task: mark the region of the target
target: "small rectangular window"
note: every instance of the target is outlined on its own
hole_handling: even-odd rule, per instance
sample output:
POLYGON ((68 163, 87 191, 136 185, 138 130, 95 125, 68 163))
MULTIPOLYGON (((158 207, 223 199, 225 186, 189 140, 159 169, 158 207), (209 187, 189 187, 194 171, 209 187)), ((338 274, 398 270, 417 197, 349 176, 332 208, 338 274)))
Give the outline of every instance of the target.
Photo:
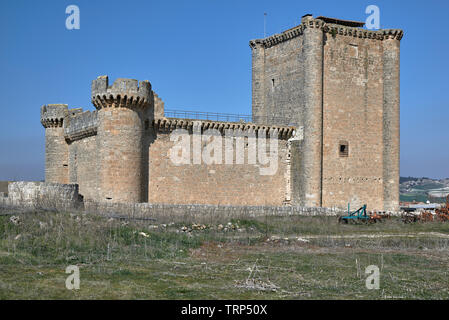
POLYGON ((339 144, 339 153, 340 157, 348 157, 349 153, 349 147, 348 142, 344 141, 341 141, 339 144))

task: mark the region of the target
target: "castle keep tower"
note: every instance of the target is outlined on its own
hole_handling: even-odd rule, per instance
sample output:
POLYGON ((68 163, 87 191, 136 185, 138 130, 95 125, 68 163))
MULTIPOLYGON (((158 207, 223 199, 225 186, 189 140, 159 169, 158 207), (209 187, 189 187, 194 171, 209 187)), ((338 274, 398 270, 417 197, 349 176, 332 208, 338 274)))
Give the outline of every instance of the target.
POLYGON ((282 33, 265 38, 249 41, 253 56, 252 77, 253 81, 252 94, 253 122, 266 119, 267 123, 278 123, 286 122, 297 127, 304 134, 299 141, 292 141, 292 162, 291 183, 292 202, 304 206, 345 207, 349 202, 353 206, 360 206, 366 203, 370 209, 397 210, 399 205, 399 65, 400 41, 404 33, 399 29, 376 30, 361 29, 365 23, 324 17, 313 18, 310 14, 302 18, 301 24, 282 33))
POLYGON ((142 186, 144 182, 143 161, 143 133, 146 119, 148 119, 149 109, 153 104, 149 101, 152 97, 151 86, 149 82, 130 79, 118 79, 109 87, 107 76, 102 76, 92 81, 92 102, 98 111, 97 148, 99 162, 98 183, 99 201, 128 202, 142 202, 143 196, 142 186))
POLYGON ((63 104, 49 104, 41 107, 41 123, 45 129, 45 181, 52 183, 61 183, 65 184, 69 183, 68 170, 68 146, 64 137, 64 124, 68 114, 68 106, 63 104))

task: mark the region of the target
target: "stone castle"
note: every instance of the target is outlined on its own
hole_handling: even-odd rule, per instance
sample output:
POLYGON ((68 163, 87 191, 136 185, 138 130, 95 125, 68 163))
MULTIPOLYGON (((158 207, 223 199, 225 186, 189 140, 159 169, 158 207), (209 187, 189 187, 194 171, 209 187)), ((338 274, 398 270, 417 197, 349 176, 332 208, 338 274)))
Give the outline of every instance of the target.
MULTIPOLYGON (((252 52, 252 122, 216 121, 168 117, 164 111, 164 103, 152 89, 150 82, 118 78, 111 86, 106 75, 92 81, 92 102, 96 109, 92 112, 69 108, 62 104, 50 104, 41 107, 41 123, 45 127, 46 147, 45 181, 64 184, 78 184, 80 194, 86 199, 102 202, 127 203, 242 205, 329 207, 355 207, 366 203, 371 210, 395 211, 399 205, 399 65, 401 30, 365 30, 362 22, 304 15, 300 25, 270 37, 249 41, 252 52), (174 143, 169 135, 178 128, 186 129, 193 139, 209 129, 217 129, 222 135, 227 130, 245 137, 244 151, 248 152, 248 141, 253 135, 276 138, 279 146, 277 171, 272 175, 260 175, 259 170, 260 164, 245 162, 232 165, 219 163, 207 164, 200 161, 189 165, 176 165, 170 159, 169 153, 174 143)), ((236 146, 237 141, 231 140, 231 146, 236 146)))

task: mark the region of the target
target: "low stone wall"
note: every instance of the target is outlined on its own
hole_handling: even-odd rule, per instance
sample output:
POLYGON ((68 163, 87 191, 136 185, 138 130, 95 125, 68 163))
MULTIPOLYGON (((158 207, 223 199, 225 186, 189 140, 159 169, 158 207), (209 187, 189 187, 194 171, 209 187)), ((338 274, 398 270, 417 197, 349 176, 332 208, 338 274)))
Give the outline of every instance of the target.
POLYGON ((3 197, 0 203, 6 206, 12 206, 32 209, 55 210, 65 210, 82 209, 83 203, 78 192, 78 185, 74 184, 63 184, 39 182, 20 182, 11 182, 8 187, 8 197, 3 197))
MULTIPOLYGON (((0 207, 11 207, 32 210, 53 210, 78 211, 118 218, 149 219, 154 219, 160 223, 176 221, 191 222, 202 222, 232 219, 251 218, 265 216, 334 216, 347 214, 347 210, 336 208, 326 208, 291 206, 245 206, 223 205, 177 204, 124 203, 98 202, 90 200, 82 200, 78 193, 78 185, 36 182, 13 182, 8 185, 9 198, 0 193, 0 207)), ((401 213, 390 213, 395 216, 401 213)))
MULTIPOLYGON (((127 217, 137 219, 154 219, 160 223, 177 221, 190 222, 200 222, 205 223, 209 221, 249 218, 268 216, 332 216, 347 215, 347 209, 314 207, 286 206, 243 206, 221 205, 190 205, 180 204, 176 205, 168 204, 152 204, 146 203, 128 204, 112 203, 104 202, 100 203, 87 200, 84 203, 84 209, 86 213, 93 213, 113 217, 127 217)), ((388 212, 393 216, 401 216, 402 212, 388 212)))
POLYGON ((159 221, 177 220, 190 221, 203 221, 221 219, 227 219, 264 216, 268 215, 279 216, 299 215, 302 216, 336 216, 345 213, 345 211, 337 208, 313 208, 293 206, 239 206, 217 205, 187 205, 181 204, 177 205, 165 204, 155 204, 143 203, 131 204, 109 203, 105 202, 101 203, 87 200, 84 204, 84 210, 88 213, 94 213, 114 217, 121 216, 139 219, 155 219, 159 221))

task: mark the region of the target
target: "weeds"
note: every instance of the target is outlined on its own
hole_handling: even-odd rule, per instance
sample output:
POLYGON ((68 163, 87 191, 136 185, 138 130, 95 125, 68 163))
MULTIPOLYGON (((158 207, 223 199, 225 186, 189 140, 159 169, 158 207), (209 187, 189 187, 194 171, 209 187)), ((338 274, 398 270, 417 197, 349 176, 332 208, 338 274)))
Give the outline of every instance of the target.
POLYGON ((335 217, 283 217, 269 216, 250 219, 243 217, 226 221, 217 217, 203 222, 183 221, 183 217, 171 221, 125 220, 80 213, 35 212, 31 213, 0 216, 0 298, 76 299, 81 298, 123 299, 130 298, 171 299, 201 299, 208 298, 241 299, 283 299, 360 298, 389 299, 394 298, 449 299, 448 270, 449 256, 448 252, 449 238, 448 224, 438 223, 404 224, 398 219, 375 225, 339 225, 335 217), (367 290, 364 285, 364 268, 373 263, 381 268, 381 290, 367 290), (69 265, 79 265, 81 274, 81 290, 71 292, 65 288, 65 268, 69 265))

